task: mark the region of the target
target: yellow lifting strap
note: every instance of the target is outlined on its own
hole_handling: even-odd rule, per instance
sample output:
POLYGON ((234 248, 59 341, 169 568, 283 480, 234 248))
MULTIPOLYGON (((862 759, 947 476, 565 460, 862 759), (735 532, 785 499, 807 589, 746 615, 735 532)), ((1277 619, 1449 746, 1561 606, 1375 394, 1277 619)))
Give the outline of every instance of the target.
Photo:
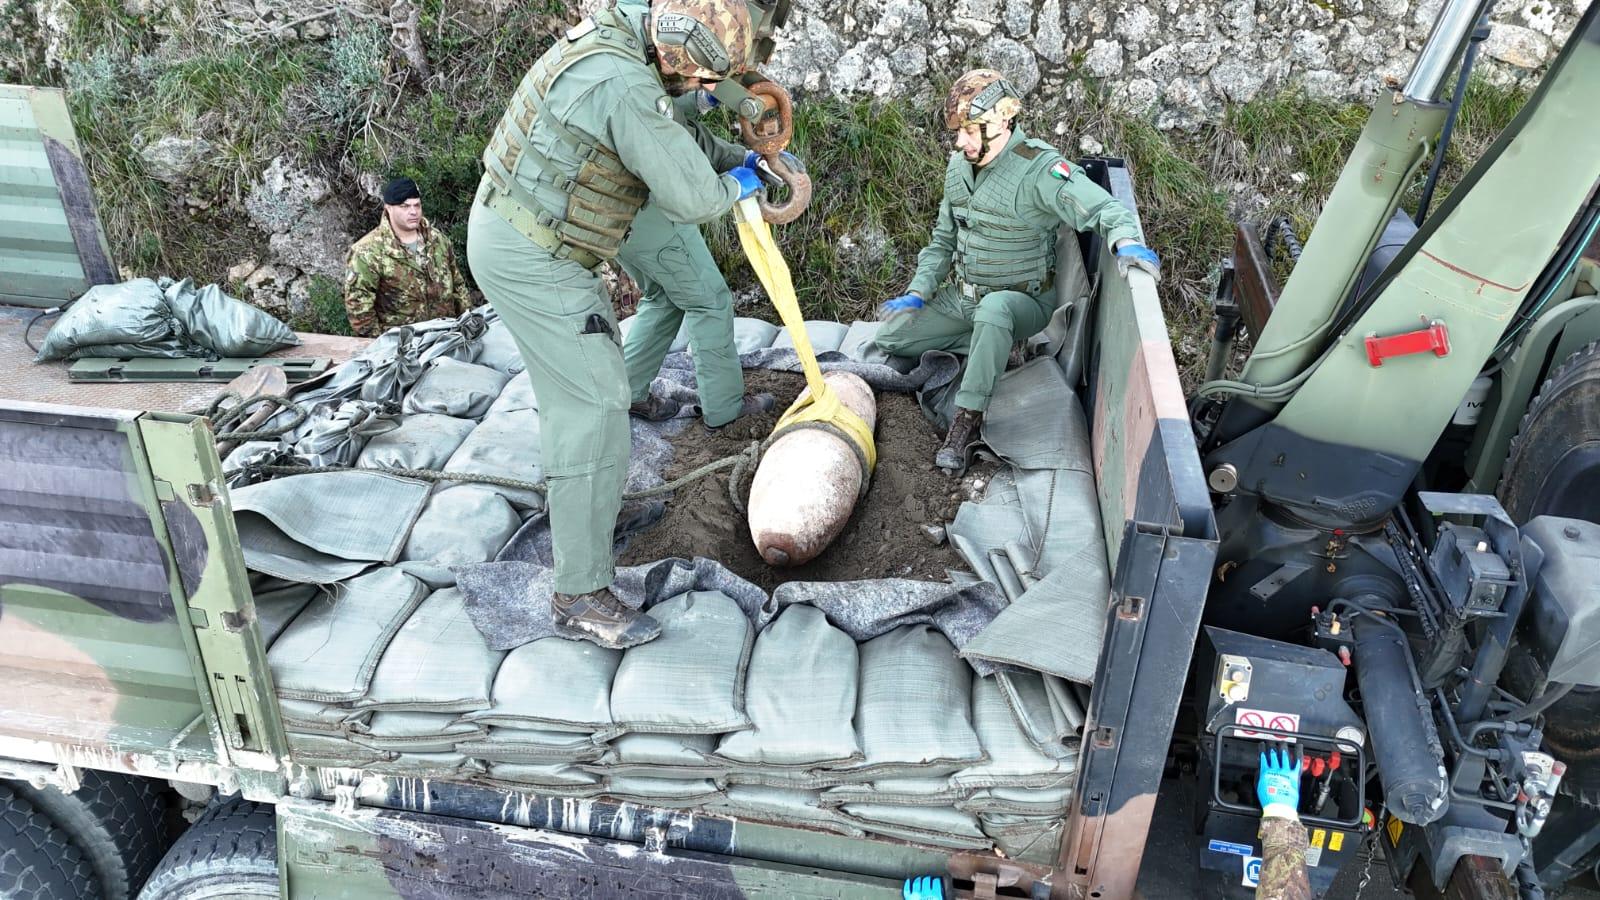
POLYGON ((872 431, 861 417, 844 405, 824 380, 806 331, 789 269, 753 196, 738 202, 735 207, 735 218, 741 245, 793 342, 809 387, 809 394, 800 398, 781 417, 774 430, 774 436, 799 423, 816 422, 834 426, 855 445, 866 462, 868 477, 876 464, 876 450, 872 431))

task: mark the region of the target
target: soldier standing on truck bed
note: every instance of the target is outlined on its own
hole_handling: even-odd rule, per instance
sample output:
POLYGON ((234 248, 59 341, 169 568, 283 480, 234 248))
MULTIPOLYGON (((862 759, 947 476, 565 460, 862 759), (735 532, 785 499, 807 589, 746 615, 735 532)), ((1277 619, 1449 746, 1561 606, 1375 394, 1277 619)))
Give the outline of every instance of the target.
POLYGON ((1029 139, 1013 121, 1023 108, 1018 92, 999 72, 978 68, 958 78, 944 104, 945 126, 955 132, 955 147, 947 167, 944 195, 929 245, 919 253, 917 270, 905 294, 881 304, 880 317, 886 320, 874 342, 891 355, 916 357, 932 349, 967 354, 967 367, 955 398, 957 412, 934 461, 945 470, 962 470, 998 378, 1004 370, 1014 342, 1035 335, 1047 325, 1055 308, 1053 285, 1057 231, 1063 223, 1077 230, 1094 228, 1114 247, 1121 272, 1134 265, 1159 278, 1159 260, 1154 252, 1140 242, 1140 230, 1130 211, 1044 141, 1029 139))
POLYGON ((391 180, 383 188, 384 215, 378 226, 350 247, 343 299, 353 335, 374 337, 395 326, 437 318, 458 316, 471 305, 448 235, 433 229, 423 214, 420 192, 412 179, 403 177, 391 180))
POLYGON ((609 588, 614 576, 613 538, 630 451, 630 389, 611 301, 595 269, 619 255, 630 227, 646 208, 669 223, 692 224, 714 219, 762 186, 757 172, 741 165, 719 175, 706 151, 675 117, 673 97, 744 72, 752 41, 751 17, 743 0, 655 0, 648 9, 634 4, 604 9, 566 32, 527 72, 483 154, 486 169, 469 219, 468 260, 477 281, 515 339, 540 402, 543 459, 554 554, 553 620, 604 647, 622 648, 651 640, 661 633, 657 621, 622 604, 609 588))

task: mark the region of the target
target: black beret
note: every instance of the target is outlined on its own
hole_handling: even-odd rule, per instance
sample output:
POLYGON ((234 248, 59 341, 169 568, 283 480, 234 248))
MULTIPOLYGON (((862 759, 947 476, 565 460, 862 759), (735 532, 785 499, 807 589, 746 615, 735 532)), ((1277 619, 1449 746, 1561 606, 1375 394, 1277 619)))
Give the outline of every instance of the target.
POLYGON ((384 187, 382 193, 383 202, 387 205, 399 205, 413 198, 420 199, 420 193, 418 187, 412 179, 405 177, 399 177, 388 182, 384 187))

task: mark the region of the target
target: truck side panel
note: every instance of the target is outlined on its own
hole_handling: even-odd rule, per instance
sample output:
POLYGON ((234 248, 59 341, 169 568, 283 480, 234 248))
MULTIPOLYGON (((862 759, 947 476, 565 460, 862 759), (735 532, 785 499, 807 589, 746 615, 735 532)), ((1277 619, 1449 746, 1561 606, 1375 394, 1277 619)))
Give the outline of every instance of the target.
POLYGON ((15 404, 0 411, 0 677, 7 686, 7 735, 110 751, 182 751, 182 756, 206 760, 212 754, 194 673, 171 592, 174 567, 161 539, 165 532, 160 510, 153 507, 135 413, 15 404))
MULTIPOLYGON (((1216 554, 1216 528, 1154 280, 1138 272, 1127 278, 1117 276, 1111 256, 1103 248, 1097 261, 1102 289, 1091 312, 1094 318, 1086 400, 1092 433, 1092 456, 1114 579, 1106 613, 1106 628, 1087 719, 1074 807, 1062 849, 1061 866, 1092 897, 1120 898, 1132 896, 1216 554)), ((1126 168, 1108 164, 1105 181, 1114 195, 1136 210, 1126 168)))

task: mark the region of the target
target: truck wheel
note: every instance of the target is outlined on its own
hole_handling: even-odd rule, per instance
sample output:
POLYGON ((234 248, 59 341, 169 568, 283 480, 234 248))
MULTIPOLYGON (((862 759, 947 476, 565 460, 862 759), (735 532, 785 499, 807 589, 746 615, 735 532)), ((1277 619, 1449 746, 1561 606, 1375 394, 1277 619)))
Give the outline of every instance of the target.
POLYGON ((1524 523, 1539 515, 1554 515, 1600 522, 1600 340, 1575 352, 1559 366, 1541 388, 1525 414, 1506 461, 1499 490, 1500 500, 1514 521, 1524 523))
POLYGON ((145 885, 138 900, 275 900, 279 895, 275 817, 272 807, 235 798, 209 808, 174 844, 145 885))
POLYGON ((21 782, 10 783, 14 791, 66 832, 91 865, 106 900, 124 900, 135 895, 160 859, 167 844, 160 794, 150 780, 85 769, 79 789, 69 794, 52 787, 36 788, 21 782))
POLYGON ((100 897, 93 870, 86 858, 71 842, 66 833, 4 783, 0 783, 0 898, 7 900, 69 900, 100 897))

